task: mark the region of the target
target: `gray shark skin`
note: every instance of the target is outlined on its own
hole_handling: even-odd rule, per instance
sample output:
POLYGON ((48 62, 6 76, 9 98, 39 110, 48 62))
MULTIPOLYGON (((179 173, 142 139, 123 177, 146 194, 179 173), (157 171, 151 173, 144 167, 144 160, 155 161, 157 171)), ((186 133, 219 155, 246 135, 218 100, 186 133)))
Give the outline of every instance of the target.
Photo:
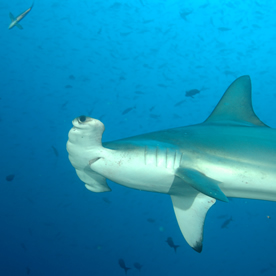
POLYGON ((19 21, 20 21, 30 12, 34 5, 34 1, 32 5, 30 8, 27 9, 27 10, 16 17, 15 18, 11 12, 10 11, 9 17, 10 15, 11 22, 8 28, 9 29, 14 28, 12 27, 16 26, 20 29, 24 29, 23 28, 19 23, 19 21))
POLYGON ((276 201, 276 130, 270 128, 260 121, 253 111, 251 97, 251 82, 249 76, 242 76, 234 81, 229 87, 212 113, 204 122, 200 124, 154 132, 112 142, 102 143, 102 135, 105 129, 102 122, 85 116, 81 116, 73 120, 73 127, 70 131, 67 146, 70 161, 76 170, 77 174, 88 189, 94 192, 105 192, 110 190, 106 182, 107 179, 130 188, 147 191, 169 194, 171 197, 176 217, 181 231, 188 244, 198 252, 202 251, 203 232, 205 217, 210 207, 218 200, 228 202, 228 197, 245 198, 276 201))

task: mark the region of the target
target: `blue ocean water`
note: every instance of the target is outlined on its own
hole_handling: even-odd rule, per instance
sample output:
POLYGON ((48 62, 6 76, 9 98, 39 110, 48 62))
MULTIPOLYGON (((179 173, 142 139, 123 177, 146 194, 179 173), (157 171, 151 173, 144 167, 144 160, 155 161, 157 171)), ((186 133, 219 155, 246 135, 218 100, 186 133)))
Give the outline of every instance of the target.
POLYGON ((203 252, 199 254, 189 247, 182 235, 177 223, 169 196, 132 190, 108 181, 113 192, 96 194, 87 190, 79 179, 68 159, 66 145, 73 118, 83 114, 101 120, 106 128, 102 141, 114 140, 158 130, 199 123, 207 118, 231 82, 241 75, 250 74, 252 81, 252 93, 254 110, 261 120, 270 126, 275 128, 275 72, 276 6, 274 1, 225 1, 205 0, 201 1, 129 0, 86 1, 66 0, 36 1, 33 8, 21 22, 23 31, 16 27, 8 30, 10 22, 9 11, 16 16, 28 9, 33 2, 12 0, 0 2, 1 54, 0 68, 1 72, 0 117, 1 136, 0 235, 0 275, 126 275, 117 261, 122 258, 129 269, 127 275, 276 275, 275 251, 276 205, 272 202, 243 199, 234 199, 227 203, 217 202, 208 212, 205 224, 203 252), (165 241, 170 236, 178 246, 176 254, 165 241), (201 92, 191 97, 186 97, 186 92, 196 88, 201 92), (133 265, 137 262, 142 265, 140 273, 133 265))

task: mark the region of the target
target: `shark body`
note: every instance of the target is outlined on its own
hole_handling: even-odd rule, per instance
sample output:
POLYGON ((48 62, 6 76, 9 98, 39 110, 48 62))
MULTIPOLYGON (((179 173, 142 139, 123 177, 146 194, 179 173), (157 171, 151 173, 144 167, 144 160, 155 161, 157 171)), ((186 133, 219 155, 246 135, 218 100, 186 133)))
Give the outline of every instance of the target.
POLYGON ((276 201, 276 130, 268 127, 256 116, 252 108, 251 93, 251 82, 249 76, 242 76, 231 84, 218 104, 206 121, 200 124, 154 132, 112 142, 102 143, 102 135, 104 131, 104 126, 102 122, 85 116, 81 116, 72 121, 74 126, 70 131, 67 145, 67 149, 71 163, 75 168, 78 175, 88 189, 94 192, 102 192, 111 191, 106 182, 107 178, 126 187, 147 191, 170 194, 176 217, 182 233, 189 245, 198 252, 202 252, 202 247, 204 223, 206 215, 211 206, 218 200, 228 202, 228 197, 246 198, 276 201))
POLYGON ((14 28, 12 27, 16 26, 20 29, 24 29, 23 28, 19 23, 31 10, 33 8, 34 2, 31 7, 27 9, 27 10, 16 17, 15 18, 11 12, 10 11, 9 17, 10 15, 11 22, 8 28, 9 29, 14 28))

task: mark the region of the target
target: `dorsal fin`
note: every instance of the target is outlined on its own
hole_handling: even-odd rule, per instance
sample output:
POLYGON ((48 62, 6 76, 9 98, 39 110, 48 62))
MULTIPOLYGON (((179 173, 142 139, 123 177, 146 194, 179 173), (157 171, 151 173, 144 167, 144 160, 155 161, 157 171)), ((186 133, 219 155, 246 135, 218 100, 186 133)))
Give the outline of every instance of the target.
POLYGON ((254 111, 252 106, 251 91, 251 81, 249 76, 245 75, 238 78, 230 85, 217 105, 211 114, 204 123, 230 123, 246 125, 251 126, 266 126, 256 115, 254 111))

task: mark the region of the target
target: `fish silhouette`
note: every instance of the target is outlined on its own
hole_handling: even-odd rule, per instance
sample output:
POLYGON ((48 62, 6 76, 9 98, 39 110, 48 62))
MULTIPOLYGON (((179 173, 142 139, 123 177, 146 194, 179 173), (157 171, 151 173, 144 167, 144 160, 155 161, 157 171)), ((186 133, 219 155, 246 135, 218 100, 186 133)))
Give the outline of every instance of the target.
POLYGON ((126 267, 125 263, 123 259, 119 259, 118 262, 121 268, 123 268, 125 272, 126 275, 128 273, 126 272, 130 269, 132 269, 127 267, 126 267))
POLYGON ((170 247, 174 248, 175 253, 176 251, 176 250, 179 246, 180 245, 175 245, 171 237, 168 237, 166 241, 170 247))
POLYGON ((139 273, 142 267, 142 265, 140 263, 136 262, 133 264, 136 269, 139 270, 139 273))

